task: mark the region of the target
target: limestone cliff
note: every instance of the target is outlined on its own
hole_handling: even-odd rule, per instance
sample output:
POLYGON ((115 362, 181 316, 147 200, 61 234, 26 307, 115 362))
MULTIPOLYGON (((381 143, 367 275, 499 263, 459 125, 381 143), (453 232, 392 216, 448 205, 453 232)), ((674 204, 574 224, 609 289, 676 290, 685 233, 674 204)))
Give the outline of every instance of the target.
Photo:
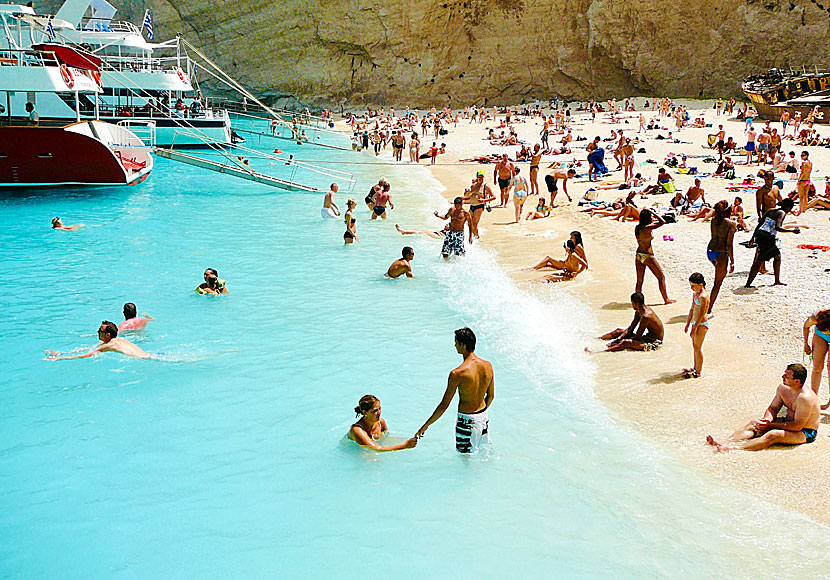
MULTIPOLYGON (((464 106, 473 102, 514 103, 557 96, 569 98, 608 97, 640 94, 679 96, 724 96, 740 94, 739 84, 745 75, 774 66, 811 64, 830 65, 830 0, 374 0, 288 0, 264 3, 260 0, 149 0, 159 38, 182 33, 244 84, 262 95, 290 93, 316 103, 360 103, 464 106)), ((117 7, 139 21, 145 3, 132 0, 114 1, 117 7)))

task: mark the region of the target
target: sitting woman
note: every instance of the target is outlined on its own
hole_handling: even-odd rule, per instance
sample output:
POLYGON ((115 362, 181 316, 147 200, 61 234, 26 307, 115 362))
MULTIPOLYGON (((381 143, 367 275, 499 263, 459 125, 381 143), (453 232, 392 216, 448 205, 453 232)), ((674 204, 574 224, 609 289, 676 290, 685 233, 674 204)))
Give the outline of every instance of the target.
POLYGON ((550 214, 550 207, 547 206, 544 197, 540 197, 538 201, 537 205, 534 211, 528 213, 525 219, 530 220, 540 219, 548 217, 550 214))
POLYGON ((575 243, 572 238, 565 242, 564 247, 566 252, 566 256, 564 260, 557 260, 547 256, 538 264, 530 269, 538 270, 544 268, 551 268, 560 271, 542 277, 534 281, 537 282, 558 282, 575 278, 579 273, 588 268, 588 264, 579 254, 575 243))
POLYGON ((714 216, 714 209, 706 204, 705 204, 700 207, 699 212, 692 214, 691 212, 686 215, 691 219, 688 221, 694 221, 707 220, 714 216))
POLYGON ((365 448, 380 452, 386 452, 414 448, 417 444, 417 440, 413 438, 408 439, 402 443, 384 447, 376 442, 388 433, 388 427, 385 419, 381 418, 381 405, 379 399, 372 395, 365 395, 360 400, 358 404, 354 409, 356 414, 360 419, 352 425, 347 435, 348 439, 365 448))
MULTIPOLYGON (((815 195, 813 198, 809 200, 804 211, 818 207, 826 209, 830 209, 830 177, 826 177, 825 190, 824 195, 815 195)), ((812 183, 810 186, 810 191, 815 191, 815 187, 812 183)))
POLYGON ((742 205, 742 198, 736 196, 732 207, 731 218, 735 220, 737 225, 738 230, 748 232, 749 230, 744 218, 744 209, 742 205))

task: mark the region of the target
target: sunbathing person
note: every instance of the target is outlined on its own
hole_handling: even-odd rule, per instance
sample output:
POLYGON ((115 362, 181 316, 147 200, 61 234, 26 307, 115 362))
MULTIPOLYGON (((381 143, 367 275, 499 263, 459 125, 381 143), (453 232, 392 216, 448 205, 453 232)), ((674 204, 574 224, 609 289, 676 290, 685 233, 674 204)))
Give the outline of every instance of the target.
POLYGON ((551 208, 547 206, 544 197, 540 197, 536 207, 533 211, 529 212, 525 218, 527 220, 532 220, 545 218, 550 215, 551 208))
POLYGON ((606 346, 607 351, 635 350, 646 351, 656 350, 661 346, 664 335, 663 323, 652 309, 645 305, 644 294, 635 291, 630 297, 631 305, 635 312, 633 320, 627 329, 617 329, 601 336, 601 340, 611 340, 606 346))
POLYGON ((707 220, 714 216, 714 209, 710 207, 706 206, 702 206, 697 213, 689 213, 686 217, 690 218, 689 221, 691 222, 703 220, 707 220))
MULTIPOLYGON (((825 192, 822 196, 817 194, 808 201, 804 211, 818 207, 826 209, 830 209, 830 177, 826 177, 825 192)), ((815 190, 811 183, 812 191, 816 191, 815 190)))
MULTIPOLYGON (((550 268, 563 271, 562 274, 570 274, 570 277, 574 277, 588 267, 587 261, 583 259, 578 251, 575 243, 571 238, 564 243, 566 255, 564 260, 558 260, 547 256, 540 262, 528 269, 537 270, 545 268, 550 268)), ((549 281, 546 276, 537 281, 549 281)))
POLYGON ((796 445, 815 442, 821 417, 818 397, 812 388, 803 388, 807 378, 807 369, 798 362, 787 366, 773 399, 761 419, 753 420, 723 441, 718 441, 708 434, 706 438, 707 443, 716 447, 719 452, 735 449, 753 451, 765 449, 775 444, 786 445, 796 445), (777 417, 784 406, 787 410, 784 418, 777 417))

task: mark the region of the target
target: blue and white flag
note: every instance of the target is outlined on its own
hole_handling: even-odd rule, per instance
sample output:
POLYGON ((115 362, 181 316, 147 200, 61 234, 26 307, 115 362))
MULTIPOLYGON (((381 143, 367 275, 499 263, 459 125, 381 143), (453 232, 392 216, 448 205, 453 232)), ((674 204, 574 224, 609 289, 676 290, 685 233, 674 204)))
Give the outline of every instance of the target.
POLYGON ((47 23, 46 29, 46 33, 50 41, 54 41, 55 40, 57 35, 56 34, 52 24, 52 19, 51 16, 47 23))
POLYGON ((144 16, 143 25, 144 29, 145 27, 147 38, 152 41, 154 37, 153 33, 152 22, 151 14, 149 9, 147 9, 144 16))

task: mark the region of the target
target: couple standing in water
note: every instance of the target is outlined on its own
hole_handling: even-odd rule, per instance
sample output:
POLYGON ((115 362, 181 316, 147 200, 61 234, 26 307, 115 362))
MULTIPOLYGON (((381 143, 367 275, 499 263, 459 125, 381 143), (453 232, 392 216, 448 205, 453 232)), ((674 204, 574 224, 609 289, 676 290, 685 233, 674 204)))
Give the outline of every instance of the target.
POLYGON ((431 415, 414 436, 401 443, 383 447, 377 442, 389 431, 385 419, 381 419, 381 405, 379 399, 371 394, 363 396, 354 410, 360 419, 351 426, 347 438, 368 449, 383 452, 414 448, 430 426, 440 418, 449 407, 457 391, 459 396, 456 426, 456 450, 461 453, 474 453, 483 444, 489 443, 489 423, 488 410, 494 398, 494 375, 491 363, 475 355, 476 337, 471 328, 465 327, 455 331, 455 349, 463 358, 463 362, 449 373, 447 387, 441 400, 431 415))

